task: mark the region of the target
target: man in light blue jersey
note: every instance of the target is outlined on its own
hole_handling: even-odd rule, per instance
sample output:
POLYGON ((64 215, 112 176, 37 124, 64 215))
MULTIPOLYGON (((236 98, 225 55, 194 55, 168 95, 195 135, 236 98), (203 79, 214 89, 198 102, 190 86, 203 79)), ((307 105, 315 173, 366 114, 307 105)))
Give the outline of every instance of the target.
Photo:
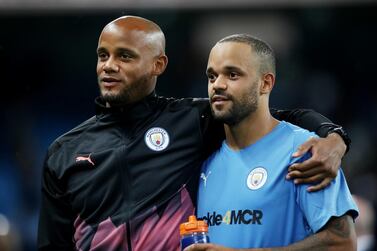
POLYGON ((221 148, 203 164, 198 197, 198 217, 206 220, 209 225, 209 234, 212 244, 195 244, 187 248, 187 251, 199 250, 220 251, 240 249, 251 250, 319 250, 329 247, 333 250, 356 250, 356 238, 353 219, 358 216, 357 208, 352 198, 343 173, 339 170, 338 175, 327 188, 318 192, 307 193, 307 185, 296 185, 291 181, 285 179, 288 167, 294 163, 299 163, 310 157, 309 153, 297 159, 291 156, 303 142, 317 135, 284 121, 279 121, 272 117, 269 110, 269 96, 275 82, 275 58, 272 50, 265 42, 244 33, 227 37, 219 41, 211 50, 207 66, 208 88, 212 112, 215 118, 223 122, 226 136, 221 148))

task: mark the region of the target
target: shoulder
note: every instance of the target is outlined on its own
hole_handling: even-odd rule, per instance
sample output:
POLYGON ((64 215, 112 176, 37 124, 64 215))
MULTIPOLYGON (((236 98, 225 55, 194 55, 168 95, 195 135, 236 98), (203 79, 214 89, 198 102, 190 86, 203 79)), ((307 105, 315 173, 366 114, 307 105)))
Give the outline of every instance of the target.
POLYGON ((97 120, 96 116, 94 116, 83 122, 67 132, 55 139, 49 147, 48 150, 48 156, 50 156, 59 151, 59 150, 63 145, 68 143, 80 136, 80 135, 95 124, 97 120))
POLYGON ((157 96, 156 98, 158 103, 159 104, 164 106, 165 104, 169 109, 174 110, 185 109, 190 108, 197 109, 201 111, 206 111, 210 109, 209 104, 208 98, 173 98, 171 97, 169 98, 161 96, 157 96))
POLYGON ((207 167, 212 165, 223 164, 226 158, 224 158, 225 154, 232 155, 232 152, 228 151, 227 148, 225 141, 226 140, 222 140, 221 145, 209 155, 202 165, 203 169, 206 169, 207 167))
POLYGON ((285 125, 285 132, 289 134, 292 137, 293 141, 293 147, 296 148, 307 140, 312 137, 318 137, 316 134, 305 129, 295 125, 288 122, 283 121, 280 123, 284 123, 285 125))
MULTIPOLYGON (((285 132, 289 137, 290 141, 289 139, 290 144, 289 145, 291 154, 293 154, 298 148, 301 145, 312 137, 318 137, 316 134, 305 129, 295 125, 288 122, 282 121, 283 124, 284 122, 285 128, 284 126, 285 132)), ((311 157, 311 153, 307 151, 307 153, 300 157, 296 157, 296 158, 291 157, 290 162, 290 164, 298 162, 302 162, 311 157)))

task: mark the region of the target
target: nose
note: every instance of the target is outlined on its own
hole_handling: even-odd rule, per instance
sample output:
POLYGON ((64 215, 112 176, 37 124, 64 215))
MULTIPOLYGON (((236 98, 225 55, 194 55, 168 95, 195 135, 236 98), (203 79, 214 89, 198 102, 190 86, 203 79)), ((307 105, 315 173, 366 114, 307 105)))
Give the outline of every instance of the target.
POLYGON ((212 88, 215 90, 226 90, 227 88, 227 83, 226 78, 221 76, 220 74, 213 83, 212 86, 212 88))
POLYGON ((119 66, 117 62, 112 58, 114 57, 109 57, 108 60, 105 61, 103 66, 103 70, 106 72, 118 72, 119 70, 119 66))

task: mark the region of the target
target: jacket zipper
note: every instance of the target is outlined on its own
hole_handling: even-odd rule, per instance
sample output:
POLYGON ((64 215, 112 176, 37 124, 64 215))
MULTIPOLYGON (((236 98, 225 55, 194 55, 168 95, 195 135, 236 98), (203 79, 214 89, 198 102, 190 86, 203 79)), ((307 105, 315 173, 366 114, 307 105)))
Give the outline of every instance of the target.
POLYGON ((126 229, 127 239, 128 251, 132 251, 131 238, 130 228, 130 224, 129 221, 126 221, 126 229))
POLYGON ((125 221, 126 229, 126 239, 128 251, 132 251, 131 231, 130 222, 130 214, 131 216, 130 209, 130 190, 130 177, 129 173, 127 169, 128 164, 127 157, 127 148, 125 143, 123 146, 123 151, 121 151, 120 162, 120 168, 124 186, 121 188, 123 188, 123 192, 124 198, 123 203, 127 203, 126 209, 127 217, 126 215, 127 220, 125 221))

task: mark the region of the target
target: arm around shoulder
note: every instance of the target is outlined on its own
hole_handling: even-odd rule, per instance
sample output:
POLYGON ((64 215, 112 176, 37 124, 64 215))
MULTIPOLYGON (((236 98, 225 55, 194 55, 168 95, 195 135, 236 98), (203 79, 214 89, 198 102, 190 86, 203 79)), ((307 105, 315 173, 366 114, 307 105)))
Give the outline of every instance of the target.
POLYGON ((270 111, 273 116, 279 120, 284 120, 308 130, 314 132, 318 135, 323 138, 327 137, 329 134, 334 133, 338 134, 340 136, 348 151, 351 141, 347 133, 344 128, 339 125, 335 124, 329 119, 321 114, 313 110, 309 109, 303 109, 281 110, 271 108, 270 111))

